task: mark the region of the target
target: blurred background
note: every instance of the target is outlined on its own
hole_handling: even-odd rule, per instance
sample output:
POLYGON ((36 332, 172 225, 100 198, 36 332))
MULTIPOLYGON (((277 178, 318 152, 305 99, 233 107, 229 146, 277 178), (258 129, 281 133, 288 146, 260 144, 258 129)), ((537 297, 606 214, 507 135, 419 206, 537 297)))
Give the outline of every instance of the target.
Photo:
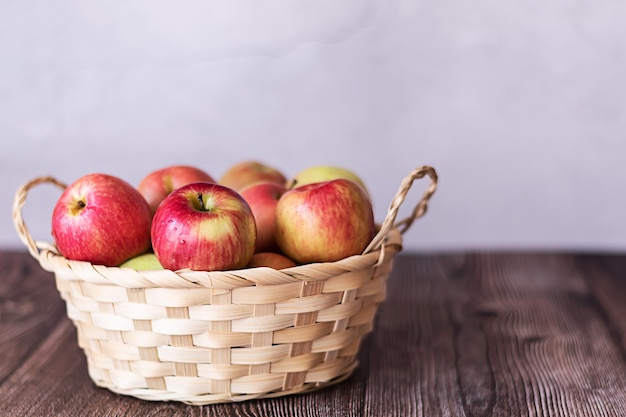
MULTIPOLYGON (((97 2, 0 1, 0 248, 23 248, 11 220, 12 201, 19 184, 42 175, 52 175, 68 183, 89 172, 107 172, 135 184, 149 171, 173 164, 193 164, 217 177, 237 161, 253 159, 275 166, 290 177, 306 167, 325 163, 350 168, 362 177, 373 195, 376 218, 381 221, 402 179, 415 167, 430 165, 437 169, 441 181, 428 213, 405 233, 405 251, 496 249, 626 251, 626 178, 623 167, 626 156, 626 3, 615 0, 493 1, 322 0, 310 1, 149 1, 97 2)), ((23 214, 36 239, 50 241, 50 214, 60 190, 44 185, 31 191, 23 214)), ((427 185, 423 180, 415 183, 400 213, 407 215, 427 185)))

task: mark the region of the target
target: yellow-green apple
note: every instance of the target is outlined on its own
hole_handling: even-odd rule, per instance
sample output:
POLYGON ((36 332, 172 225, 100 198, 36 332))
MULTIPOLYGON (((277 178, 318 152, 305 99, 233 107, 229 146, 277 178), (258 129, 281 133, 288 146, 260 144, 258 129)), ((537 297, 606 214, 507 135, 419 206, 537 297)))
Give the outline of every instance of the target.
POLYGON ((106 174, 92 173, 81 177, 66 188, 56 203, 52 215, 52 235, 60 253, 68 259, 85 261, 106 266, 117 266, 128 259, 148 251, 150 247, 150 233, 152 213, 146 201, 136 188, 120 178, 106 174))
POLYGON ((221 177, 218 183, 238 191, 254 183, 261 182, 273 182, 282 184, 286 184, 286 178, 283 173, 276 168, 259 161, 242 161, 228 168, 221 177))
POLYGON ((137 188, 147 201, 153 213, 164 198, 176 189, 188 184, 198 182, 206 182, 215 183, 216 181, 205 171, 196 167, 184 165, 174 165, 153 171, 146 175, 139 183, 137 188))
POLYGON ((329 181, 312 183, 288 190, 280 199, 276 208, 276 240, 281 252, 299 264, 315 262, 330 262, 361 253, 373 237, 375 229, 374 217, 371 201, 363 188, 353 181, 345 179, 337 179, 329 181))
POLYGON ((254 254, 248 264, 248 268, 257 267, 269 267, 278 270, 296 266, 296 263, 292 260, 284 255, 276 252, 259 252, 254 254))
POLYGON ((257 229, 257 238, 255 252, 262 252, 274 250, 277 248, 275 240, 276 220, 276 206, 280 198, 287 190, 284 183, 261 182, 250 185, 241 190, 240 194, 248 203, 255 218, 257 229))
POLYGON ((362 179, 353 171, 342 167, 327 165, 316 165, 304 169, 297 173, 289 183, 288 186, 291 188, 312 183, 321 182, 342 178, 348 179, 353 181, 360 185, 364 190, 368 191, 366 186, 362 179))
POLYGON ((130 268, 138 271, 151 270, 162 270, 163 268, 153 252, 149 252, 133 257, 119 265, 122 268, 130 268))
POLYGON ((200 182, 186 185, 170 193, 157 208, 152 223, 152 244, 154 252, 162 266, 167 269, 177 270, 181 269, 202 270, 224 270, 242 268, 247 265, 254 252, 256 237, 256 227, 253 215, 249 205, 236 191, 218 184, 200 182))

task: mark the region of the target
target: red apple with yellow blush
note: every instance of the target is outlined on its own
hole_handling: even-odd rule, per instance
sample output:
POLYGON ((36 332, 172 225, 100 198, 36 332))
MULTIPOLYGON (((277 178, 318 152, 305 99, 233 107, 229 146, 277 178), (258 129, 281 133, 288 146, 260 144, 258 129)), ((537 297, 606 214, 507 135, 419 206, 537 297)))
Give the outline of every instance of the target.
POLYGON ((152 214, 144 197, 129 183, 117 177, 105 174, 93 173, 79 178, 65 189, 55 205, 52 216, 52 234, 60 253, 68 259, 85 261, 106 266, 116 266, 129 259, 148 251, 150 247, 150 231, 152 214))
POLYGON ((331 262, 362 253, 375 234, 375 225, 372 204, 365 190, 354 181, 345 179, 336 179, 329 181, 307 184, 288 190, 280 199, 276 208, 276 240, 281 252, 299 264, 315 262, 331 262))
POLYGON ((250 260, 254 252, 256 239, 256 226, 252 212, 247 202, 235 190, 216 184, 201 182, 186 185, 170 193, 157 208, 152 223, 152 244, 155 255, 164 268, 174 270, 185 269, 211 271, 244 268, 250 260))

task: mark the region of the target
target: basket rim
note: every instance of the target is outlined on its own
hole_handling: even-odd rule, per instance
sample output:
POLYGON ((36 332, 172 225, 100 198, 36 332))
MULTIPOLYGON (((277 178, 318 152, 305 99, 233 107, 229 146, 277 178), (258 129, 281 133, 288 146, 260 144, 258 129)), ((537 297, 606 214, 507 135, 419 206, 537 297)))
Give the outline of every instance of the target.
POLYGON ((59 253, 53 244, 40 247, 38 260, 42 268, 59 275, 61 279, 72 281, 87 281, 98 284, 114 284, 128 289, 139 288, 212 288, 229 289, 259 285, 276 285, 302 281, 323 280, 342 273, 375 267, 402 250, 402 231, 396 227, 388 233, 386 241, 375 251, 350 256, 337 261, 309 263, 279 270, 268 267, 254 267, 232 270, 198 271, 186 269, 180 270, 137 270, 127 267, 98 265, 85 261, 70 260, 59 253))

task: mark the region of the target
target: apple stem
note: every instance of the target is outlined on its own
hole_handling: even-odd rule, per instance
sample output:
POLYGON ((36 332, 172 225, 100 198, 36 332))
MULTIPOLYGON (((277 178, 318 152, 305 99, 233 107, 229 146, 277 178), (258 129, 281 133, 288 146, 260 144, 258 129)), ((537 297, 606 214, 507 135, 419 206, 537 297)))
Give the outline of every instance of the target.
POLYGON ((204 204, 202 193, 197 193, 197 197, 200 204, 201 209, 203 210, 205 209, 204 204))
POLYGON ((77 203, 77 204, 80 210, 81 209, 82 209, 87 206, 86 205, 84 201, 83 200, 79 200, 77 203))

